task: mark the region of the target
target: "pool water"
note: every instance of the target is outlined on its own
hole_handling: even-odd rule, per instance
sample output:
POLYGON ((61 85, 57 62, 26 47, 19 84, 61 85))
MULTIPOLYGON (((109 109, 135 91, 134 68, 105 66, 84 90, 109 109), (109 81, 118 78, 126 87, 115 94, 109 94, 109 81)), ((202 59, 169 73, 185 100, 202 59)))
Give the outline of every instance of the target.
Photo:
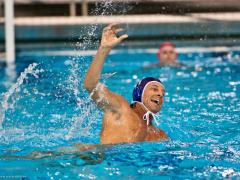
POLYGON ((102 81, 113 91, 123 96, 130 102, 133 86, 143 77, 151 76, 159 78, 163 81, 167 93, 162 111, 158 115, 159 128, 165 131, 171 139, 166 142, 146 142, 121 144, 99 148, 87 151, 72 151, 72 145, 78 142, 98 144, 103 113, 96 108, 83 87, 83 80, 94 53, 80 52, 78 56, 71 56, 63 51, 60 55, 48 53, 20 53, 17 58, 16 66, 11 68, 0 67, 0 81, 1 103, 0 120, 3 121, 0 133, 0 177, 26 179, 60 179, 68 178, 91 179, 144 179, 148 177, 154 179, 165 178, 169 179, 182 178, 240 178, 240 172, 240 67, 240 51, 234 50, 228 52, 214 51, 207 50, 200 53, 199 48, 193 48, 191 52, 182 51, 177 58, 186 65, 181 68, 168 67, 156 68, 146 68, 150 63, 157 63, 156 50, 142 49, 115 50, 108 58, 103 71, 102 81), (54 153, 50 157, 45 154, 50 151, 54 153), (60 153, 62 147, 66 148, 64 153, 60 153), (33 155, 40 151, 39 156, 33 155), (33 158, 26 158, 29 154, 33 158))

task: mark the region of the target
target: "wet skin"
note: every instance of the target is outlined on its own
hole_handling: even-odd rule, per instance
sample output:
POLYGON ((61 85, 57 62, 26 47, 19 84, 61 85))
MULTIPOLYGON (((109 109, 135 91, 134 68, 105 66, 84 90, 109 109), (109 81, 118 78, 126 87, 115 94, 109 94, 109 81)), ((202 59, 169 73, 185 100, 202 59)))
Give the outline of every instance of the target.
MULTIPOLYGON (((102 125, 101 136, 100 140, 101 144, 112 144, 128 142, 151 141, 167 140, 167 135, 163 131, 157 128, 151 123, 147 126, 147 122, 143 120, 143 115, 147 112, 145 108, 138 102, 132 109, 129 103, 121 96, 111 91, 105 86, 99 83, 103 65, 106 59, 112 48, 128 37, 126 34, 119 37, 117 37, 117 33, 121 31, 122 29, 118 27, 115 23, 106 27, 103 31, 101 43, 96 55, 91 64, 86 75, 84 84, 86 89, 89 93, 91 97, 104 112, 104 116, 102 125)), ((143 102, 146 107, 151 111, 155 113, 159 112, 162 106, 163 102, 163 98, 165 91, 163 87, 157 83, 151 83, 146 88, 145 92, 143 96, 143 102)))
MULTIPOLYGON (((127 38, 127 34, 117 38, 116 33, 122 30, 115 25, 110 25, 104 29, 101 45, 87 73, 85 80, 85 87, 90 94, 91 97, 104 112, 104 116, 103 120, 100 140, 101 144, 89 144, 77 143, 70 147, 64 147, 54 151, 35 151, 24 156, 18 156, 6 155, 1 158, 8 159, 39 159, 64 155, 69 154, 75 154, 86 161, 86 163, 92 164, 101 162, 104 158, 104 154, 99 153, 99 158, 95 159, 88 155, 82 154, 78 155, 77 153, 94 149, 102 149, 112 144, 147 141, 154 141, 167 140, 168 138, 164 131, 155 127, 150 120, 149 126, 143 119, 143 115, 146 113, 146 109, 139 103, 136 103, 131 107, 127 100, 123 97, 111 91, 105 86, 99 83, 99 81, 103 65, 107 56, 112 48, 126 38, 127 38)), ((160 112, 164 101, 165 88, 157 82, 151 82, 145 89, 142 99, 143 103, 148 109, 154 113, 160 112)))
MULTIPOLYGON (((120 104, 118 111, 105 111, 102 127, 101 136, 101 144, 109 144, 127 142, 155 141, 166 140, 167 136, 164 131, 157 128, 151 123, 147 126, 147 122, 143 120, 143 115, 147 112, 141 104, 137 103, 131 108, 128 102, 121 96, 117 95, 119 100, 120 104)), ((157 83, 150 83, 146 88, 145 92, 143 96, 143 102, 146 107, 151 111, 157 113, 161 109, 163 102, 163 97, 165 92, 164 88, 157 83)))
MULTIPOLYGON (((155 127, 151 121, 148 126, 146 121, 143 120, 143 116, 146 112, 146 110, 140 103, 136 103, 131 107, 127 100, 123 97, 111 91, 105 86, 99 83, 102 67, 108 54, 113 47, 129 36, 123 34, 119 39, 116 35, 116 33, 122 30, 115 25, 110 25, 104 29, 101 45, 87 73, 85 80, 85 87, 90 94, 92 99, 97 103, 98 107, 104 111, 104 116, 103 120, 100 140, 101 144, 89 144, 77 143, 70 147, 63 147, 55 151, 35 151, 29 154, 23 156, 5 155, 0 158, 7 159, 39 159, 60 156, 70 154, 74 154, 83 159, 89 164, 94 164, 99 163, 105 158, 103 153, 99 153, 97 158, 91 156, 91 154, 78 154, 78 152, 86 151, 94 149, 102 149, 112 144, 147 141, 154 141, 167 140, 168 138, 164 131, 155 127)), ((143 103, 151 112, 156 113, 161 110, 164 100, 165 88, 158 83, 152 81, 145 89, 142 99, 143 103)))

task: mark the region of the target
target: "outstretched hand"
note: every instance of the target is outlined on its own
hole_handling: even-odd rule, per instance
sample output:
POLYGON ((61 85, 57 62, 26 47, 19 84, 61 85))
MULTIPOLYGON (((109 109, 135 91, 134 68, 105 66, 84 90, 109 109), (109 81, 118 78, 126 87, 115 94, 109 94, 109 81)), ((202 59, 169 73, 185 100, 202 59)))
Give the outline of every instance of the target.
POLYGON ((125 34, 119 37, 117 37, 117 33, 122 31, 123 29, 118 27, 118 24, 111 24, 109 25, 103 29, 102 37, 101 42, 101 47, 107 48, 111 49, 112 48, 118 44, 125 39, 129 37, 127 36, 129 35, 125 34))

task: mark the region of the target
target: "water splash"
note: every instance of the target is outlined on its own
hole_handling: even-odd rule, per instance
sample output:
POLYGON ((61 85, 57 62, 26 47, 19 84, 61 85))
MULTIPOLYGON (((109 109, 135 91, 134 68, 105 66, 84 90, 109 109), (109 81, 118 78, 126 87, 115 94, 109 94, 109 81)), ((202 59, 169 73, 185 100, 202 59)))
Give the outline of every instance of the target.
MULTIPOLYGON (((75 59, 71 60, 73 61, 67 61, 65 64, 70 66, 70 74, 67 80, 67 82, 69 86, 68 88, 73 91, 74 97, 76 99, 77 105, 78 110, 81 111, 81 108, 84 103, 83 99, 80 98, 80 90, 79 86, 80 82, 78 75, 79 75, 79 67, 78 63, 74 61, 75 59)), ((65 138, 68 140, 69 139, 72 137, 75 131, 75 129, 78 124, 82 124, 83 119, 85 119, 89 112, 87 111, 82 111, 85 113, 81 115, 81 118, 77 118, 75 115, 73 118, 74 122, 73 123, 69 130, 69 131, 65 138)))
POLYGON ((14 93, 15 92, 19 90, 19 88, 23 83, 26 78, 27 80, 27 75, 30 74, 31 74, 36 78, 38 78, 38 74, 42 71, 40 70, 35 70, 35 69, 38 64, 36 63, 32 63, 22 72, 17 80, 17 82, 11 86, 9 90, 5 93, 2 94, 1 102, 0 117, 0 129, 4 128, 2 127, 5 119, 5 114, 7 110, 8 110, 10 106, 12 107, 14 103, 13 101, 13 104, 9 104, 9 100, 10 98, 14 93))
POLYGON ((77 102, 77 107, 81 107, 83 103, 83 101, 80 97, 81 91, 80 92, 81 88, 80 89, 79 85, 82 84, 81 79, 79 77, 79 72, 80 68, 78 63, 73 59, 72 61, 67 61, 66 60, 65 65, 69 65, 70 67, 70 75, 68 77, 67 82, 69 86, 69 90, 72 90, 75 98, 77 102))
MULTIPOLYGON (((97 4, 96 2, 96 6, 90 13, 93 19, 94 17, 96 23, 87 26, 83 29, 82 30, 80 34, 85 34, 84 36, 79 37, 79 42, 73 45, 76 50, 85 50, 91 48, 97 48, 100 42, 99 41, 99 37, 101 37, 101 34, 98 34, 101 32, 103 25, 102 27, 102 22, 99 22, 99 17, 104 16, 111 16, 116 14, 120 15, 124 15, 134 7, 133 5, 130 5, 130 1, 125 1, 123 0, 121 1, 125 3, 117 3, 113 1, 115 0, 100 0, 97 4)), ((128 25, 126 25, 126 26, 128 30, 128 25)))
MULTIPOLYGON (((78 112, 73 118, 73 122, 69 130, 67 135, 65 137, 67 140, 71 138, 76 134, 81 134, 81 137, 85 136, 89 136, 91 135, 90 130, 93 126, 94 123, 96 123, 96 119, 102 119, 99 117, 99 113, 100 112, 96 111, 96 106, 92 101, 90 97, 92 96, 92 92, 89 96, 85 97, 81 96, 82 94, 87 93, 86 92, 83 86, 83 78, 79 78, 82 66, 78 66, 80 65, 75 61, 68 61, 64 63, 70 66, 70 72, 69 76, 67 80, 69 90, 73 91, 74 98, 76 99, 77 108, 77 112, 78 112)), ((108 79, 116 74, 116 72, 112 73, 106 73, 102 75, 101 80, 105 83, 107 79, 108 79)))
POLYGON ((93 123, 94 123, 94 119, 98 118, 98 116, 94 110, 96 108, 94 104, 91 103, 91 99, 87 96, 88 97, 83 97, 82 94, 86 93, 83 86, 83 78, 79 78, 82 66, 78 66, 80 65, 75 61, 68 61, 65 64, 70 66, 70 72, 69 76, 67 80, 69 90, 73 91, 74 98, 76 99, 77 111, 78 112, 73 118, 73 122, 69 130, 68 129, 68 133, 65 137, 67 140, 71 138, 76 134, 80 132, 81 136, 85 136, 89 135, 90 129, 91 128, 93 123), (91 116, 88 115, 92 114, 91 115, 91 116))
MULTIPOLYGON (((80 72, 78 71, 82 71, 81 74, 86 74, 86 68, 83 67, 83 64, 86 64, 86 57, 82 56, 78 56, 80 57, 75 57, 71 60, 67 62, 67 65, 70 65, 70 75, 68 79, 68 83, 72 91, 77 102, 77 106, 79 114, 75 115, 73 118, 73 122, 65 138, 69 139, 73 137, 75 133, 81 131, 81 136, 89 136, 90 130, 95 122, 96 124, 96 119, 100 119, 98 110, 96 112, 96 107, 91 100, 89 95, 87 98, 81 97, 80 96, 81 93, 79 89, 84 89, 83 87, 79 88, 79 84, 83 84, 83 78, 79 78, 80 72)), ((98 37, 99 39, 99 34, 101 26, 99 26, 98 19, 99 16, 112 15, 117 13, 124 14, 132 8, 128 4, 128 2, 125 2, 124 5, 117 4, 112 0, 101 0, 93 11, 89 12, 96 17, 96 23, 88 26, 82 30, 81 34, 86 34, 85 36, 79 37, 79 41, 74 46, 75 51, 88 49, 89 47, 96 48, 99 44, 98 37), (121 11, 118 10, 121 9, 121 11)), ((102 75, 102 79, 104 83, 109 78, 115 74, 115 73, 111 74, 106 74, 102 75)))

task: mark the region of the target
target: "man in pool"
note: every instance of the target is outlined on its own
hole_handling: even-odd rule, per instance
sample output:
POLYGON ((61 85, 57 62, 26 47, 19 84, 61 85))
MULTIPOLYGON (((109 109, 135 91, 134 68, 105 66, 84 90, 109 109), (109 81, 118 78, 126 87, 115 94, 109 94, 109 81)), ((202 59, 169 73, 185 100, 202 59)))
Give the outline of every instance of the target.
MULTIPOLYGON (((1 158, 14 159, 18 158, 27 159, 40 159, 55 156, 60 156, 66 154, 72 154, 96 148, 100 149, 112 144, 132 142, 168 140, 168 138, 164 131, 155 127, 152 122, 154 119, 155 113, 159 112, 162 106, 165 90, 163 85, 160 80, 152 77, 145 78, 137 84, 133 91, 133 99, 134 103, 130 105, 123 97, 111 91, 105 86, 99 82, 102 69, 107 56, 110 52, 112 48, 128 37, 126 34, 119 37, 117 37, 117 33, 123 30, 115 24, 112 24, 103 29, 101 44, 96 55, 91 64, 85 78, 85 87, 90 94, 91 97, 104 112, 104 116, 101 134, 101 144, 105 144, 106 146, 90 144, 77 143, 70 147, 63 147, 54 151, 35 151, 24 156, 10 156, 6 155, 1 158)), ((91 156, 80 154, 79 157, 90 163, 96 163, 96 160, 92 159, 91 156)), ((100 153, 97 162, 104 160, 104 154, 100 153)))
POLYGON ((179 68, 185 66, 187 66, 183 63, 178 61, 177 58, 178 54, 177 56, 176 46, 173 43, 169 42, 165 42, 161 44, 157 53, 158 61, 158 63, 151 64, 144 67, 144 70, 152 69, 153 68, 167 66, 179 68))
POLYGON ((159 64, 163 66, 166 65, 173 65, 177 64, 177 55, 176 48, 174 44, 170 42, 165 42, 161 44, 157 54, 159 62, 159 64))
POLYGON ((155 114, 161 110, 165 91, 163 84, 160 80, 152 77, 145 78, 137 84, 133 91, 133 99, 134 103, 130 105, 123 97, 111 91, 104 85, 99 82, 103 66, 106 59, 112 48, 128 37, 127 33, 117 38, 117 33, 123 30, 116 24, 112 24, 103 29, 101 42, 100 46, 89 68, 85 78, 85 87, 90 94, 91 97, 104 112, 104 116, 103 120, 100 140, 102 144, 111 144, 131 142, 154 141, 167 140, 167 136, 164 131, 155 127, 152 122, 155 118, 155 114))

